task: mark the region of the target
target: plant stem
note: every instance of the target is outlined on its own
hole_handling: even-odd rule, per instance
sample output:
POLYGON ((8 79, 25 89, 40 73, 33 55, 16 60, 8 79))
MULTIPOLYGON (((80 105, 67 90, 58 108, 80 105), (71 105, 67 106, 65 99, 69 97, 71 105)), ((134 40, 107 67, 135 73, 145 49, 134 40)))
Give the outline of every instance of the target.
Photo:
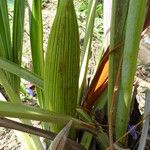
POLYGON ((18 118, 25 119, 36 120, 53 123, 61 124, 63 125, 67 123, 71 120, 73 121, 73 122, 72 126, 78 129, 82 129, 92 133, 92 134, 96 135, 98 134, 97 129, 92 123, 87 123, 77 119, 70 116, 56 113, 46 110, 39 108, 35 108, 33 107, 20 104, 11 103, 5 102, 1 102, 0 100, 0 116, 7 117, 18 118))
MULTIPOLYGON (((25 132, 31 134, 37 135, 37 136, 46 138, 52 140, 55 138, 57 134, 56 134, 52 132, 48 131, 35 127, 24 124, 14 121, 13 121, 9 119, 4 118, 0 118, 0 126, 8 128, 17 130, 25 132)), ((70 139, 67 139, 66 145, 67 147, 72 149, 73 150, 79 149, 80 150, 85 150, 85 148, 81 145, 74 141, 70 139)))

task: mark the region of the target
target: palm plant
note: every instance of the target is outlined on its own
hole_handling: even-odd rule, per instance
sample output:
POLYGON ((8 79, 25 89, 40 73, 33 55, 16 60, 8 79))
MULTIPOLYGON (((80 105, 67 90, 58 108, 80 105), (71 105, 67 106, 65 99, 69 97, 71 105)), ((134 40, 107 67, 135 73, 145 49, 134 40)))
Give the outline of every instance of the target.
MULTIPOLYGON (((126 141, 128 138, 127 126, 129 121, 132 102, 132 91, 136 66, 139 43, 145 20, 147 11, 150 7, 150 1, 146 0, 112 0, 112 5, 108 3, 104 0, 104 46, 99 52, 99 57, 95 74, 88 89, 86 88, 86 77, 88 69, 88 64, 90 55, 96 9, 98 4, 98 0, 89 0, 87 14, 86 28, 83 48, 80 54, 80 46, 77 20, 73 0, 58 0, 58 4, 57 11, 49 37, 46 54, 44 60, 43 43, 43 33, 41 0, 32 0, 30 27, 30 38, 33 67, 33 72, 27 70, 21 67, 22 47, 23 42, 24 22, 25 0, 15 0, 14 3, 13 31, 11 36, 7 4, 7 0, 0 0, 0 82, 8 96, 7 102, 0 101, 0 117, 0 125, 6 127, 22 131, 17 133, 21 138, 27 149, 36 149, 40 150, 44 149, 43 145, 39 138, 41 136, 53 141, 50 146, 47 142, 46 149, 62 149, 66 146, 70 149, 89 149, 93 140, 97 142, 99 149, 115 149, 129 147, 126 141), (20 89, 20 78, 23 78, 30 82, 35 84, 37 93, 39 108, 24 105, 20 99, 19 95, 20 89), (41 130, 32 126, 31 120, 38 120, 42 122, 41 130), (102 116, 99 122, 92 116, 96 113, 99 108, 106 120, 102 116), (7 117, 17 118, 23 123, 20 123, 4 118, 7 117), (105 21, 111 22, 106 25, 105 21), (108 125, 105 126, 101 125, 104 123, 108 125), (79 143, 75 142, 77 138, 79 143), (81 137, 77 133, 82 135, 81 137), (67 125, 63 128, 66 123, 67 125)), ((139 148, 144 149, 144 142, 140 142, 139 148)), ((146 137, 147 128, 143 128, 143 133, 146 137)), ((145 113, 149 113, 147 108, 145 113)), ((147 25, 150 23, 146 20, 147 25)))

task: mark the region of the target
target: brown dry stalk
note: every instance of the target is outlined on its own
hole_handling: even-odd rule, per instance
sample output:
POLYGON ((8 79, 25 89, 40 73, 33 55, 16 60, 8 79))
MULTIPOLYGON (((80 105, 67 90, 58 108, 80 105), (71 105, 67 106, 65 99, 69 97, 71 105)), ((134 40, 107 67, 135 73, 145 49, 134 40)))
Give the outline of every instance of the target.
MULTIPOLYGON (((50 140, 54 140, 54 138, 55 138, 57 134, 54 133, 49 131, 45 130, 35 127, 23 124, 9 119, 0 117, 0 127, 4 127, 8 128, 13 129, 24 132, 31 134, 32 134, 42 137, 46 138, 50 140)), ((67 137, 66 146, 67 147, 72 150, 85 150, 85 148, 81 145, 74 141, 68 138, 67 137)))
POLYGON ((91 84, 89 89, 87 93, 84 101, 83 102, 82 106, 87 109, 89 110, 91 109, 93 105, 96 101, 99 96, 104 90, 107 87, 108 83, 108 76, 109 64, 108 66, 109 59, 109 55, 118 48, 119 48, 124 45, 122 43, 117 45, 114 48, 109 51, 109 46, 103 56, 102 60, 101 61, 94 77, 91 84))
MULTIPOLYGON (((125 138, 132 130, 136 128, 141 124, 143 123, 143 121, 149 117, 150 117, 150 113, 146 114, 148 115, 144 115, 146 116, 142 118, 141 121, 140 121, 136 124, 128 131, 126 133, 113 143, 113 145, 118 143, 121 139, 125 138)), ((110 146, 106 149, 109 150, 110 150, 111 147, 110 146)))

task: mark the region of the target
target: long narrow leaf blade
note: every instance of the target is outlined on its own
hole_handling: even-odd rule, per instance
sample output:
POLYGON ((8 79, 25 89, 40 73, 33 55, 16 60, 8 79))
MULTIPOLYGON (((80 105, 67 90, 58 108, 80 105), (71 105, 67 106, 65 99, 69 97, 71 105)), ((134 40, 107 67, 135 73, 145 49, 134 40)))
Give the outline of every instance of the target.
MULTIPOLYGON (((127 23, 124 48, 123 60, 121 80, 121 86, 123 94, 123 95, 119 97, 118 104, 118 108, 116 114, 116 137, 117 139, 123 135, 126 132, 129 118, 129 114, 131 106, 131 98, 133 85, 135 72, 136 70, 137 57, 139 48, 139 44, 143 27, 146 14, 147 6, 147 0, 133 0, 129 2, 129 7, 127 19, 127 23), (140 14, 139 12, 140 10, 140 14)), ((122 139, 122 142, 125 142, 125 139, 122 139)))
MULTIPOLYGON (((20 98, 19 97, 15 91, 13 89, 11 85, 8 81, 3 71, 1 69, 0 71, 0 83, 4 88, 8 96, 11 103, 10 103, 13 107, 16 103, 20 104, 21 102, 20 98)), ((42 146, 42 145, 38 137, 30 135, 32 136, 29 136, 29 135, 19 132, 17 132, 18 136, 23 138, 22 139, 23 142, 26 146, 26 148, 33 149, 34 147, 34 150, 37 146, 39 149, 40 150, 42 146), (33 144, 30 144, 31 143, 33 144)), ((31 122, 26 120, 20 120, 23 122, 27 124, 31 124, 31 122)), ((5 108, 7 112, 10 108, 5 108)), ((15 107, 14 107, 15 109, 17 108, 15 107)))
POLYGON ((43 89, 44 86, 43 79, 39 76, 23 68, 12 62, 7 60, 0 57, 0 68, 11 73, 16 75, 20 77, 21 78, 23 78, 32 83, 34 83, 34 84, 42 89, 43 89))
POLYGON ((78 98, 78 102, 76 103, 80 104, 82 96, 86 83, 86 76, 88 68, 88 63, 90 55, 91 47, 91 45, 93 34, 94 23, 96 10, 97 2, 97 0, 90 0, 89 3, 88 8, 88 12, 87 16, 88 16, 86 27, 86 31, 84 41, 83 49, 81 55, 81 66, 79 80, 79 85, 78 98))
MULTIPOLYGON (((32 3, 31 19, 30 32, 30 36, 31 50, 32 54, 33 70, 35 73, 42 77, 44 76, 44 59, 43 42, 43 33, 42 16, 42 0, 33 0, 32 3)), ((44 106, 44 94, 42 90, 37 87, 36 90, 37 90, 37 94, 40 106, 43 108, 44 106)))
MULTIPOLYGON (((13 27, 12 44, 13 58, 13 62, 14 62, 19 65, 21 66, 22 51, 23 43, 24 27, 24 21, 25 5, 25 0, 15 0, 14 3, 14 8, 13 27)), ((13 78, 13 87, 18 94, 19 95, 20 82, 20 78, 14 75, 13 78)))
POLYGON ((30 37, 31 47, 32 55, 33 69, 35 73, 43 77, 44 73, 44 61, 43 44, 43 33, 42 16, 42 7, 41 9, 42 1, 40 0, 33 0, 32 5, 31 20, 30 33, 30 37))
POLYGON ((0 55, 5 58, 12 60, 12 56, 13 56, 11 48, 10 28, 8 14, 7 1, 5 0, 0 0, 0 24, 1 22, 0 29, 0 41, 2 42, 3 46, 4 49, 0 49, 0 55))
POLYGON ((6 77, 4 72, 0 69, 0 83, 4 88, 6 92, 7 96, 8 94, 9 99, 7 100, 11 100, 9 101, 16 103, 20 103, 21 102, 18 96, 14 90, 13 89, 11 85, 8 81, 6 77))
MULTIPOLYGON (((0 0, 0 56, 7 59, 12 60, 13 60, 13 55, 11 47, 11 41, 10 30, 9 19, 8 14, 7 1, 5 0, 0 0)), ((7 77, 8 81, 12 84, 12 78, 9 73, 5 72, 5 74, 7 77)))
POLYGON ((57 135, 50 146, 51 147, 47 150, 63 150, 65 146, 67 139, 67 137, 69 133, 72 123, 72 120, 70 121, 69 122, 57 135))
MULTIPOLYGON (((140 136, 140 141, 139 145, 138 150, 144 150, 146 145, 146 141, 149 128, 149 125, 150 119, 148 118, 147 117, 143 124, 141 138, 140 136)), ((150 113, 150 90, 148 90, 146 91, 145 100, 145 107, 144 112, 144 116, 145 118, 147 114, 150 113)))
MULTIPOLYGON (((58 8, 58 9, 52 28, 49 38, 46 56, 45 72, 44 77, 44 83, 45 101, 46 109, 64 114, 68 114, 74 116, 75 116, 75 110, 77 102, 78 85, 79 73, 79 55, 80 51, 79 44, 79 38, 77 21, 75 12, 74 7, 73 0, 63 0, 58 8)), ((63 128, 59 125, 52 125, 51 129, 55 132, 60 132, 58 131, 63 128)))
POLYGON ((71 119, 73 122, 72 126, 78 129, 83 129, 88 131, 94 134, 98 134, 97 133, 95 126, 92 124, 87 123, 80 120, 74 118, 70 116, 45 110, 40 108, 37 108, 21 104, 17 104, 15 103, 13 104, 9 102, 6 102, 0 101, 0 116, 2 117, 6 117, 19 118, 24 119, 37 120, 47 122, 62 124, 62 125, 67 124, 71 119))

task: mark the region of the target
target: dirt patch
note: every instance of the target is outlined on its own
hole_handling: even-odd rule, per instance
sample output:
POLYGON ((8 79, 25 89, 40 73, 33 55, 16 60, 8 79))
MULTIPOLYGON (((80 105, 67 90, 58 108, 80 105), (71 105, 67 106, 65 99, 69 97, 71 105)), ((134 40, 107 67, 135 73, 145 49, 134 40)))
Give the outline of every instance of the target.
POLYGON ((17 150, 21 149, 21 144, 18 140, 18 139, 13 130, 8 129, 1 127, 0 128, 0 150, 17 150))
POLYGON ((147 89, 150 89, 150 29, 149 27, 143 38, 141 41, 139 53, 138 60, 138 64, 136 73, 135 80, 138 82, 139 86, 137 90, 137 96, 136 96, 139 103, 139 108, 142 114, 144 110, 145 100, 145 93, 147 89))

